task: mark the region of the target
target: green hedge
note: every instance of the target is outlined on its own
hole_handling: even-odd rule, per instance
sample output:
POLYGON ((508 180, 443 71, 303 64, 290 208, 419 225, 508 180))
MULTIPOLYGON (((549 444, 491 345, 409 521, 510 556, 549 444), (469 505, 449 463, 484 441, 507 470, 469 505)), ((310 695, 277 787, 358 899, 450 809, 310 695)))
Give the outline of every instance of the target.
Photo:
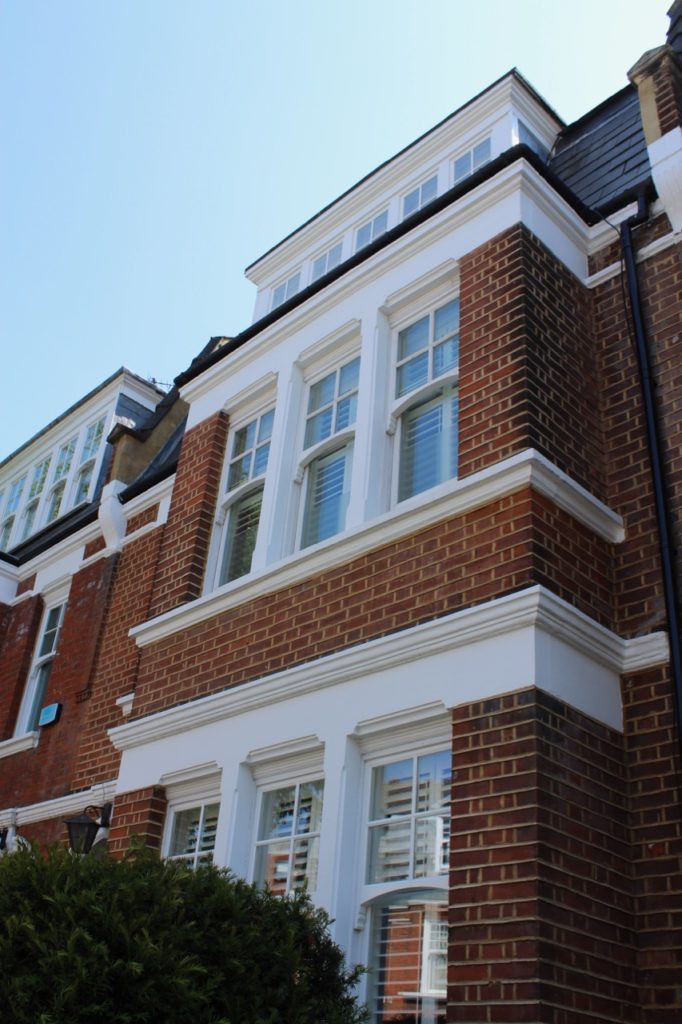
POLYGON ((124 861, 94 857, 76 858, 60 847, 43 854, 31 849, 0 858, 0 1006, 14 1024, 259 1024, 353 1024, 367 1019, 353 992, 360 971, 345 967, 342 950, 328 936, 328 918, 303 893, 284 900, 213 867, 191 871, 181 864, 164 862, 143 850, 124 861))

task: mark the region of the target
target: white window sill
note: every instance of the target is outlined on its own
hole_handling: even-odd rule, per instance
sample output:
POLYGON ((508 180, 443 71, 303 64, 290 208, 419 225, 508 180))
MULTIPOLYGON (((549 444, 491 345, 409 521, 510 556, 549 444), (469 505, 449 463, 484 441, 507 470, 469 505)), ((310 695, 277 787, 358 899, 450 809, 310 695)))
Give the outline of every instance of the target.
POLYGON ((38 744, 40 735, 38 731, 23 734, 4 741, 0 741, 0 758, 5 758, 24 751, 35 748, 38 744))
POLYGON ((129 634, 140 648, 155 643, 227 610, 264 595, 296 584, 405 536, 425 529, 447 518, 458 516, 528 486, 548 497, 601 537, 612 543, 623 542, 624 530, 621 518, 536 451, 529 449, 462 480, 453 479, 399 503, 388 512, 370 521, 296 553, 281 561, 233 581, 197 599, 132 628, 129 634))

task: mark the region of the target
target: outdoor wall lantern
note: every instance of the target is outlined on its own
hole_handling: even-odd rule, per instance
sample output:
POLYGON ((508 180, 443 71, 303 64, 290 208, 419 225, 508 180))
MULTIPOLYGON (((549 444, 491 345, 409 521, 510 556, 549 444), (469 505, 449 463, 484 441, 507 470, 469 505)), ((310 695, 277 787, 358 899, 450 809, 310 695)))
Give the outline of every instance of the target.
POLYGON ((97 845, 106 840, 110 824, 112 807, 112 803, 106 803, 102 806, 90 805, 86 807, 84 813, 73 818, 65 820, 69 837, 69 846, 72 852, 79 855, 86 855, 97 845))

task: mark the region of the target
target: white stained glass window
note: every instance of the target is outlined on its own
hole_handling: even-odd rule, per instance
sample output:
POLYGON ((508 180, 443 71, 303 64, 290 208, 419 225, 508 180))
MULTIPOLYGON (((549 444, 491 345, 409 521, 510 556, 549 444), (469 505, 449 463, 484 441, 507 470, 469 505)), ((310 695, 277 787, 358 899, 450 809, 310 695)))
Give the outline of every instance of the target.
POLYGON ((410 191, 403 199, 403 219, 416 212, 437 197, 437 174, 433 176, 416 188, 410 191))
POLYGON ((176 811, 173 816, 171 836, 167 856, 169 860, 183 861, 193 868, 212 863, 215 846, 219 809, 219 803, 208 803, 187 809, 176 811))
POLYGON ((338 243, 313 261, 311 281, 315 281, 339 265, 341 261, 342 249, 342 243, 338 243))
POLYGON ((454 182, 456 183, 470 175, 490 161, 491 157, 491 147, 490 138, 487 138, 460 155, 454 162, 454 182))
POLYGON ((323 779, 286 786, 262 793, 260 823, 256 848, 255 881, 267 885, 275 894, 282 895, 303 887, 314 892, 317 884, 319 845, 324 789, 323 779))
POLYGON ((451 757, 449 750, 402 759, 373 768, 369 828, 367 882, 372 884, 436 876, 448 872, 449 844, 451 757))
POLYGON ((378 901, 372 908, 371 955, 369 978, 369 1006, 374 1024, 393 1024, 397 1021, 430 1024, 445 1021, 447 962, 447 903, 441 891, 425 889, 396 894, 378 901))
POLYGON ((304 450, 353 425, 356 418, 360 359, 357 357, 330 373, 310 387, 305 428, 304 450))
POLYGON ((285 281, 276 286, 273 291, 272 298, 271 309, 275 309, 298 292, 300 287, 300 272, 296 272, 285 281))
POLYGON ((373 218, 362 225, 356 232, 355 251, 362 249, 386 232, 388 228, 388 211, 384 210, 373 218))
POLYGON ((31 670, 17 721, 17 735, 35 730, 45 697, 54 659, 56 653, 65 610, 65 602, 45 610, 31 670))

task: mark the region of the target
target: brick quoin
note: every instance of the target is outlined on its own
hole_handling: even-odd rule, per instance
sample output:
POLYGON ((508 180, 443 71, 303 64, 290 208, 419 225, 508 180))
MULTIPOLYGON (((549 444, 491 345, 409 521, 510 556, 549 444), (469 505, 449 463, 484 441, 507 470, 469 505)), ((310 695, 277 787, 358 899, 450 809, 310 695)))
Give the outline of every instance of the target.
POLYGON ((453 710, 453 767, 450 934, 448 980, 448 1020, 460 1022, 499 1021, 564 1024, 638 1021, 636 955, 623 737, 535 688, 459 707, 453 710))
POLYGON ((224 456, 228 422, 225 414, 220 412, 197 425, 184 435, 173 491, 173 495, 156 577, 155 591, 150 613, 155 616, 200 595, 215 512, 216 503, 224 456))
POLYGON ((524 226, 518 225, 463 257, 460 266, 460 291, 459 476, 464 477, 527 448, 535 448, 601 499, 604 493, 602 440, 598 412, 596 374, 589 292, 524 226))
POLYGON ((140 790, 118 794, 114 806, 108 845, 110 853, 120 860, 130 848, 132 838, 137 836, 149 849, 160 850, 167 803, 164 786, 152 786, 140 790))
POLYGON ((253 600, 142 649, 138 686, 132 717, 141 716, 383 636, 541 582, 607 626, 611 621, 610 546, 532 490, 524 489, 498 501, 371 552, 347 564, 289 588, 253 600))

